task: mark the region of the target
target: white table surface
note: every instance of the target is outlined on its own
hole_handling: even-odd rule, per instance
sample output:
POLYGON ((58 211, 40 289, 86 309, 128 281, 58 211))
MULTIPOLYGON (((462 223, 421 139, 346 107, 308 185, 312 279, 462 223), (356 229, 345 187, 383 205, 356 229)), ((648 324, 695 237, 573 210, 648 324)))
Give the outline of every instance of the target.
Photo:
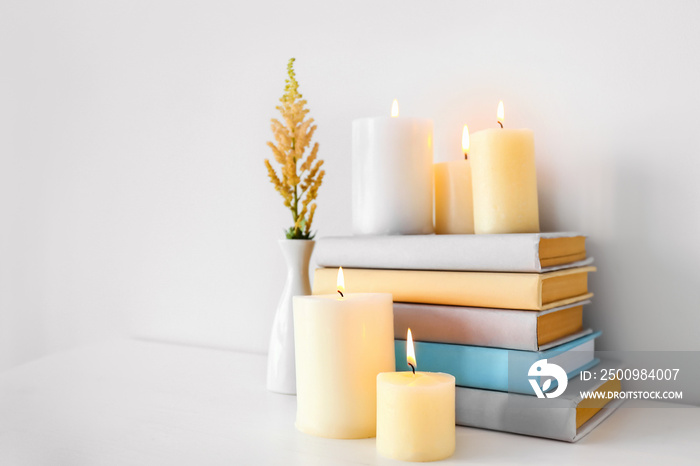
MULTIPOLYGON (((407 464, 380 457, 375 451, 375 440, 331 440, 304 435, 294 429, 295 397, 269 393, 265 388, 265 356, 139 341, 121 340, 50 356, 0 374, 0 466, 63 465, 302 465, 407 464)), ((578 444, 458 427, 456 455, 440 464, 511 464, 519 462, 537 464, 700 464, 700 408, 657 403, 646 404, 651 408, 632 407, 628 402, 578 444)))

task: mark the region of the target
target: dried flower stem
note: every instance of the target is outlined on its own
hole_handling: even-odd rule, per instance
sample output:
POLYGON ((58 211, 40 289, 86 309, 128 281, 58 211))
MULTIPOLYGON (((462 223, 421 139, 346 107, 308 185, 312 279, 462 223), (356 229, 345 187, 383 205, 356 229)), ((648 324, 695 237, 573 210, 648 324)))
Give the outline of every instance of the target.
POLYGON ((284 205, 291 210, 293 224, 286 232, 287 239, 312 239, 311 226, 316 209, 316 199, 325 174, 321 168, 324 160, 317 159, 319 143, 314 143, 307 157, 305 153, 316 130, 313 118, 305 118, 309 111, 305 106, 307 102, 298 91, 298 84, 293 67, 295 59, 290 58, 287 68, 288 76, 285 87, 285 92, 280 99, 281 105, 276 107, 282 117, 282 122, 273 118, 270 123, 275 141, 266 143, 271 148, 275 161, 281 166, 279 176, 267 158, 265 164, 270 180, 284 200, 284 205))

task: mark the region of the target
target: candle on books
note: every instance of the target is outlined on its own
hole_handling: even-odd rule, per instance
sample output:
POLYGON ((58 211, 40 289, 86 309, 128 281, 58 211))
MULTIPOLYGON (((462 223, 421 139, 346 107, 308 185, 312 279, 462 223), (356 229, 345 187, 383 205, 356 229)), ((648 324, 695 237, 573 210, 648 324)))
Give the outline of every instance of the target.
POLYGON ((322 437, 347 439, 375 437, 376 433, 376 374, 395 368, 392 295, 384 293, 346 293, 341 269, 339 268, 337 294, 306 296, 293 297, 296 363, 297 403, 296 428, 305 433, 322 437))
POLYGON ((528 129, 503 129, 504 115, 503 103, 499 102, 498 121, 500 128, 488 129, 473 134, 471 138, 471 152, 474 222, 474 229, 476 234, 505 233, 530 233, 539 232, 539 221, 533 132, 528 129))
POLYGON ((377 378, 377 448, 379 453, 386 457, 404 461, 434 461, 444 459, 452 455, 455 449, 455 379, 452 375, 439 373, 415 372, 417 366, 410 328, 407 333, 407 363, 411 370, 403 372, 380 373, 377 378))
POLYGON ((469 133, 467 125, 464 125, 462 139, 462 148, 465 159, 435 164, 435 234, 474 234, 474 226, 472 192, 472 171, 469 159, 469 133))
POLYGON ((427 119, 399 117, 398 103, 394 99, 391 117, 364 118, 353 121, 352 152, 352 213, 354 233, 362 235, 414 234, 429 234, 433 232, 433 122, 427 119))

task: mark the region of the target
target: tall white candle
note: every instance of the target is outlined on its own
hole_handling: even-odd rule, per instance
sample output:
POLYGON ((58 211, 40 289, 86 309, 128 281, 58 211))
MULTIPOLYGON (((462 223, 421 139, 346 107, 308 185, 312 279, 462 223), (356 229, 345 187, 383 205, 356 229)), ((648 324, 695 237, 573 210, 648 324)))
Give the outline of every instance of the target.
POLYGON ((294 296, 294 315, 297 393, 297 411, 296 426, 300 431, 321 437, 347 439, 375 437, 376 433, 376 378, 379 373, 392 370, 395 365, 392 295, 383 293, 357 293, 340 295, 294 296))
POLYGON ((355 234, 366 235, 407 234, 429 234, 433 232, 433 123, 429 119, 398 117, 398 107, 395 100, 395 116, 357 119, 353 123, 352 158, 353 167, 352 202, 353 230, 355 234))

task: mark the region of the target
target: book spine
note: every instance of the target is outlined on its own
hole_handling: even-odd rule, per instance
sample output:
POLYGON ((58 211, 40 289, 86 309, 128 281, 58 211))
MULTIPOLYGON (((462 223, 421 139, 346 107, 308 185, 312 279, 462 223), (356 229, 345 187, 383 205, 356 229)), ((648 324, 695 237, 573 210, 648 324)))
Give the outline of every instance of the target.
POLYGON ((528 311, 521 311, 420 304, 394 303, 394 330, 396 339, 405 339, 408 327, 419 341, 503 348, 531 351, 538 351, 537 330, 537 321, 539 313, 528 311))

